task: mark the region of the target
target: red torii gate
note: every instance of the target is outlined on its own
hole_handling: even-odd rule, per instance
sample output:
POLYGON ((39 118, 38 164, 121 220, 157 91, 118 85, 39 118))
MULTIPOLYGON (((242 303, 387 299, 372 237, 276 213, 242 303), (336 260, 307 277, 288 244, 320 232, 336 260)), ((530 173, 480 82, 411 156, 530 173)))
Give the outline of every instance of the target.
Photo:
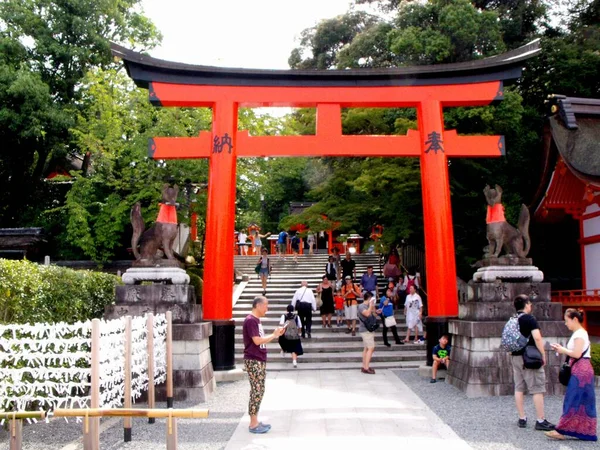
MULTIPOLYGON (((210 107, 213 112, 212 132, 200 132, 198 138, 158 137, 151 139, 149 153, 154 159, 209 158, 209 176, 203 302, 204 319, 214 321, 215 327, 227 327, 232 315, 233 250, 236 180, 236 161, 238 157, 285 156, 420 157, 425 234, 426 267, 428 284, 428 322, 446 323, 448 317, 456 317, 458 313, 455 255, 448 173, 448 157, 499 157, 505 153, 503 136, 458 136, 454 130, 443 130, 443 107, 488 105, 503 98, 503 81, 519 78, 525 60, 539 52, 539 43, 535 41, 516 50, 490 58, 466 63, 389 69, 330 71, 288 71, 233 69, 189 65, 155 59, 112 44, 112 53, 124 61, 129 74, 139 87, 149 88, 149 100, 157 106, 210 107), (316 136, 250 136, 247 131, 238 131, 238 107, 317 107, 316 136), (351 136, 342 134, 341 107, 417 108, 418 131, 411 130, 404 136, 351 136)), ((226 354, 224 368, 233 366, 233 336, 218 351, 226 354)))

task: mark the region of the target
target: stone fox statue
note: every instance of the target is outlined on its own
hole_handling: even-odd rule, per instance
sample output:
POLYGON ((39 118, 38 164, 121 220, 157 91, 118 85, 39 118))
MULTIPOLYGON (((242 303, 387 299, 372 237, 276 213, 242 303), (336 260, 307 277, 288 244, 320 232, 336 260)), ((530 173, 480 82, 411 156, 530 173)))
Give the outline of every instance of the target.
POLYGON ((490 257, 498 257, 503 247, 507 254, 525 258, 530 250, 529 224, 530 218, 529 212, 526 206, 522 205, 517 228, 510 225, 506 220, 504 214, 504 208, 501 202, 502 190, 500 186, 496 185, 494 189, 487 185, 483 191, 488 205, 486 218, 487 228, 487 238, 489 245, 488 253, 490 257))
POLYGON ((177 184, 172 187, 165 183, 162 192, 162 197, 163 203, 161 203, 158 216, 155 224, 144 232, 144 222, 141 213, 141 207, 139 202, 133 206, 130 215, 133 228, 132 243, 133 252, 137 260, 147 260, 152 261, 156 259, 157 250, 162 249, 168 259, 175 259, 172 250, 173 243, 177 235, 177 224, 176 201, 179 190, 177 184), (139 241, 140 247, 138 252, 138 243, 139 241))

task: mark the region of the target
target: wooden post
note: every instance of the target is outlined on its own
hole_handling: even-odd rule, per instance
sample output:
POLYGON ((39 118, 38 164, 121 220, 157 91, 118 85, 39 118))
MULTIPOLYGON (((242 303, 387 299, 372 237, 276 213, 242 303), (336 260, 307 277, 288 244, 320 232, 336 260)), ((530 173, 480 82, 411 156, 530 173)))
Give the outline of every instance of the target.
MULTIPOLYGON (((147 340, 148 362, 148 409, 154 409, 155 405, 155 398, 154 375, 154 342, 153 335, 154 327, 153 314, 149 313, 147 316, 147 340)), ((155 423, 155 418, 149 418, 148 422, 152 424, 155 423)))
POLYGON ((177 419, 169 415, 166 421, 167 430, 166 437, 167 450, 177 450, 177 419))
POLYGON ((172 344, 172 312, 167 310, 166 315, 167 324, 166 343, 166 378, 167 400, 167 408, 173 408, 173 367, 172 344))
MULTIPOLYGON (((131 386, 132 382, 131 371, 131 358, 132 336, 132 316, 125 316, 125 331, 124 354, 124 408, 132 408, 132 403, 131 386)), ((124 417, 124 442, 130 442, 132 439, 132 421, 131 417, 124 417)))
POLYGON ((10 450, 22 450, 22 429, 23 423, 22 419, 13 418, 9 422, 9 427, 10 439, 9 437, 10 447, 9 445, 10 450))
MULTIPOLYGON (((91 408, 99 408, 100 389, 99 370, 100 344, 100 319, 92 319, 92 326, 91 362, 91 408)), ((83 426, 84 432, 84 450, 99 450, 99 418, 91 418, 84 416, 83 426)))

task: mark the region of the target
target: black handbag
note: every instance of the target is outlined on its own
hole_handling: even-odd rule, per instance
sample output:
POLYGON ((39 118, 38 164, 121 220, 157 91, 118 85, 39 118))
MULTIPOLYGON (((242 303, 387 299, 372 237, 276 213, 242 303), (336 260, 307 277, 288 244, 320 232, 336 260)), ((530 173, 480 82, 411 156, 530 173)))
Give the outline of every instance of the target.
MULTIPOLYGON (((572 365, 569 364, 571 358, 567 356, 566 361, 562 365, 559 371, 559 376, 558 374, 559 381, 562 385, 567 386, 569 382, 571 377, 571 373, 572 365)), ((573 362, 573 366, 578 361, 583 358, 583 355, 590 349, 589 345, 588 347, 582 354, 582 356, 573 362)))
POLYGON ((543 359, 542 355, 539 351, 536 346, 531 345, 527 345, 523 354, 524 368, 529 369, 538 369, 542 367, 543 363, 543 359))

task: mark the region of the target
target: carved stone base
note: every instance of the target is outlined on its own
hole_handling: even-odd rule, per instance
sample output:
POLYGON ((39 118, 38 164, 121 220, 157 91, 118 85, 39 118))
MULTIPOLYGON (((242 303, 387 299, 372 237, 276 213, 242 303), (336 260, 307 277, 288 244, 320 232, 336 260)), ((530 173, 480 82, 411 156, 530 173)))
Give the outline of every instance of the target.
POLYGON ((529 266, 533 264, 531 258, 521 258, 517 256, 513 255, 506 255, 499 257, 492 257, 484 258, 473 265, 473 267, 505 266, 529 266))
MULTIPOLYGON (((173 326, 173 369, 174 401, 185 401, 206 402, 216 388, 216 382, 213 370, 209 345, 209 338, 212 333, 212 322, 207 322, 195 324, 179 324, 173 326)), ((166 400, 166 385, 156 386, 156 400, 166 400)))
POLYGON ((154 267, 177 268, 183 268, 185 265, 178 260, 174 259, 140 259, 132 262, 132 267, 138 267, 142 268, 146 267, 150 268, 154 267))
POLYGON ((160 282, 166 282, 172 284, 178 284, 185 285, 189 284, 190 279, 188 274, 183 269, 175 267, 132 267, 125 272, 122 276, 123 282, 127 285, 134 285, 146 281, 159 283, 160 282))
MULTIPOLYGON (((449 329, 452 336, 452 342, 451 363, 445 380, 465 393, 469 397, 513 395, 514 391, 511 356, 507 353, 500 350, 500 337, 506 321, 492 322, 482 322, 459 320, 450 320, 449 329)), ((569 333, 562 321, 539 321, 541 332, 546 344, 546 392, 550 395, 560 395, 564 394, 564 388, 558 381, 558 370, 563 361, 550 349, 549 342, 566 342, 569 333)))
POLYGON ((483 267, 477 270, 473 276, 473 280, 477 282, 485 282, 489 283, 494 282, 497 280, 514 280, 536 282, 543 282, 543 273, 536 266, 527 266, 493 266, 483 267))

